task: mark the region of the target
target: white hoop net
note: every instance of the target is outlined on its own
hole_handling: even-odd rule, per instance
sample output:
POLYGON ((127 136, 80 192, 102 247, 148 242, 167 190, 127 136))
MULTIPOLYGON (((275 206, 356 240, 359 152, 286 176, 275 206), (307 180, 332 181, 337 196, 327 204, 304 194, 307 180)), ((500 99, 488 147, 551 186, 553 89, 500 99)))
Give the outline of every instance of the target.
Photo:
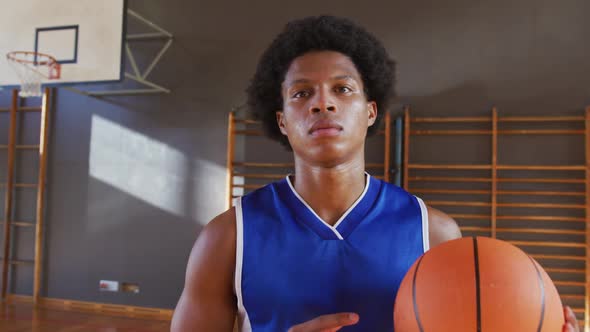
POLYGON ((9 63, 16 73, 21 83, 21 88, 19 92, 19 96, 24 97, 37 97, 42 96, 41 82, 43 78, 54 79, 59 78, 60 74, 60 66, 52 56, 40 53, 23 51, 18 51, 14 52, 11 52, 6 55, 8 63, 9 63))

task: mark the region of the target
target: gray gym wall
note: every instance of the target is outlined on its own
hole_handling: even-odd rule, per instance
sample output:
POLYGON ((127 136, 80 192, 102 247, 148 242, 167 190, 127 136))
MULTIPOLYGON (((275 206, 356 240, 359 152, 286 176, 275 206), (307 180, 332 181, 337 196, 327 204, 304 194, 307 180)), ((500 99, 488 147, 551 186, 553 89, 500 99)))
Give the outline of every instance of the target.
MULTIPOLYGON (((152 80, 171 89, 172 94, 138 97, 89 98, 59 88, 52 117, 47 197, 43 296, 69 299, 173 309, 182 289, 187 258, 194 241, 205 224, 225 208, 225 180, 227 113, 245 100, 244 90, 262 51, 288 20, 314 14, 326 13, 350 17, 377 35, 397 61, 397 103, 391 110, 398 115, 402 104, 412 103, 415 115, 488 115, 492 105, 496 105, 502 115, 579 114, 590 101, 590 22, 587 18, 590 2, 582 0, 413 1, 262 1, 252 2, 208 1, 128 1, 131 8, 175 35, 174 44, 151 76, 152 80), (138 283, 141 289, 139 294, 98 292, 99 279, 138 283)), ((17 259, 33 259, 34 230, 16 227, 14 253, 17 259)), ((412 153, 413 161, 429 161, 435 153, 440 162, 460 147, 428 143, 412 153)), ((32 266, 17 266, 12 275, 12 291, 18 294, 32 294, 32 266)), ((34 196, 19 189, 14 220, 31 221, 34 217, 34 196)), ((18 159, 18 180, 36 182, 34 155, 23 156, 18 159)), ((489 148, 467 145, 462 154, 489 156, 489 148)), ((22 125, 33 133, 39 124, 33 115, 24 118, 22 125)), ((140 45, 144 51, 138 60, 145 64, 155 49, 149 45, 140 45)), ((3 143, 8 132, 6 116, 0 114, 0 127, 3 143)), ((576 164, 584 160, 575 148, 567 158, 576 164)), ((0 93, 0 106, 9 105, 9 93, 5 90, 0 93)), ((1 179, 5 177, 6 154, 0 154, 1 179)), ((237 151, 268 151, 262 147, 242 146, 237 151)))

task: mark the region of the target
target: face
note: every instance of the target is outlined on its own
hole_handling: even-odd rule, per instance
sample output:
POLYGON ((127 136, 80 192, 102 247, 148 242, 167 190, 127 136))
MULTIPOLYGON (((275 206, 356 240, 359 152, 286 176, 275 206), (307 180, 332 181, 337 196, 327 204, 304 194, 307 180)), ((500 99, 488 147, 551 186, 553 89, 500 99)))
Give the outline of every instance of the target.
POLYGON ((313 163, 330 164, 341 163, 355 157, 362 157, 364 153, 364 144, 368 127, 375 122, 377 111, 376 104, 365 97, 363 82, 360 75, 351 59, 341 53, 330 51, 316 51, 307 53, 295 59, 289 67, 282 85, 283 109, 277 113, 277 119, 281 132, 286 135, 296 156, 313 163))

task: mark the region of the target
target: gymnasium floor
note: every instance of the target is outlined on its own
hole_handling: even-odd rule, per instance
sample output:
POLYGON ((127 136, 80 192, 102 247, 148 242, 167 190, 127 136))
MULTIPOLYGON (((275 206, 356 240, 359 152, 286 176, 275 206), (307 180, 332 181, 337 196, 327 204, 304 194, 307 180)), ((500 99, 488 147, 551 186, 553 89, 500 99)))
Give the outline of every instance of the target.
POLYGON ((136 319, 70 311, 51 309, 34 309, 32 304, 16 302, 10 303, 0 302, 0 331, 5 332, 164 332, 168 332, 170 329, 170 322, 164 321, 136 319))

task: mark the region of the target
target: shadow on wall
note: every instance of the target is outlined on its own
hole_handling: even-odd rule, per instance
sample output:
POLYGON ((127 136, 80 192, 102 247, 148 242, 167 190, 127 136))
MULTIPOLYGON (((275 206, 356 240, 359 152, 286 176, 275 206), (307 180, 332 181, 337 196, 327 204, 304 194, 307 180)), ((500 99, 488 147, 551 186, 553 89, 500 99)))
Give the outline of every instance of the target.
MULTIPOLYGON (((210 121, 220 124, 225 122, 225 113, 204 117, 199 113, 172 109, 164 111, 145 108, 145 112, 60 90, 57 102, 52 114, 47 200, 45 245, 42 296, 88 301, 166 308, 173 308, 182 290, 187 259, 194 240, 207 222, 225 209, 226 174, 225 165, 225 131, 215 127, 210 121), (139 283, 140 294, 104 293, 98 292, 98 281, 102 279, 139 283), (204 160, 212 155, 216 161, 204 160)), ((32 294, 32 268, 19 266, 15 276, 13 292, 19 294, 32 294)), ((22 234, 15 252, 16 259, 30 260, 33 255, 30 251, 17 248, 34 248, 34 237, 22 234)), ((22 182, 37 182, 35 177, 22 182)))

